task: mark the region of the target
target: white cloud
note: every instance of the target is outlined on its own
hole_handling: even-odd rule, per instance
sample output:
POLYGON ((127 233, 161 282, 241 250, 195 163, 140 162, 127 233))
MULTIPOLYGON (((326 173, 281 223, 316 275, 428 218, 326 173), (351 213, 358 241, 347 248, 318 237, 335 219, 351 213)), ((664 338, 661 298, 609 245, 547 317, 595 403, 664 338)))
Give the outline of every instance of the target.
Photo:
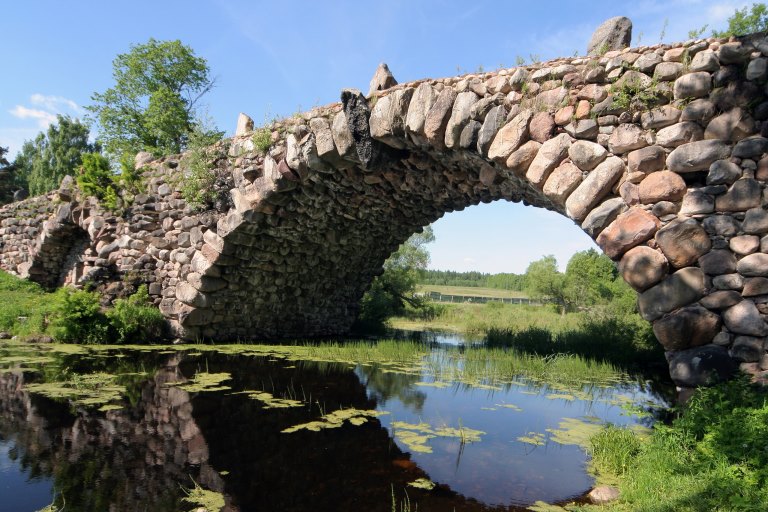
POLYGON ((20 119, 33 119, 37 120, 38 124, 41 128, 46 128, 57 120, 56 114, 54 113, 42 110, 28 108, 21 105, 18 105, 9 111, 10 114, 20 119))
POLYGON ((469 257, 465 257, 463 260, 464 263, 471 264, 476 263, 477 260, 473 258, 469 257))
POLYGON ((62 111, 62 106, 66 107, 65 109, 82 114, 83 110, 77 103, 70 99, 59 96, 46 95, 35 93, 30 98, 30 102, 34 105, 42 106, 49 111, 58 112, 62 111))

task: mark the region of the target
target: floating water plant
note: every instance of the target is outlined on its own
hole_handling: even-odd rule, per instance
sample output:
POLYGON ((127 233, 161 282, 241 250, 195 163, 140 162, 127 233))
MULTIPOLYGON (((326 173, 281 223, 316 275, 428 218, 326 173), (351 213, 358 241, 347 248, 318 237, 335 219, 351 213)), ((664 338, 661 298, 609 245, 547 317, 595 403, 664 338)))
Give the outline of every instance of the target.
POLYGON ((435 488, 436 484, 430 480, 426 478, 420 478, 408 483, 407 485, 416 488, 423 489, 429 491, 435 488))
POLYGON ((533 512, 566 512, 568 509, 555 505, 549 504, 543 501, 537 501, 527 509, 533 512))
POLYGON ((448 383, 439 381, 435 381, 433 382, 417 382, 414 384, 415 386, 426 387, 432 387, 440 389, 449 387, 451 385, 448 383))
POLYGON ((207 512, 218 512, 225 507, 226 503, 223 494, 214 491, 203 489, 196 482, 193 489, 185 490, 187 496, 182 500, 197 507, 202 507, 207 512))
POLYGON ((242 393, 246 394, 248 398, 262 402, 264 405, 264 409, 274 409, 298 407, 305 405, 304 402, 291 399, 283 399, 274 397, 272 394, 262 391, 243 391, 242 393))
POLYGON ((575 445, 580 446, 585 449, 589 447, 589 440, 602 429, 602 425, 599 420, 589 419, 585 420, 574 418, 565 418, 559 422, 558 429, 546 429, 551 434, 550 439, 558 444, 567 445, 575 445))
POLYGON ((546 444, 545 440, 546 436, 542 433, 534 432, 528 432, 526 435, 517 437, 518 441, 536 446, 542 446, 546 444))
POLYGON ((509 409, 517 412, 521 412, 522 410, 519 406, 512 404, 495 404, 496 406, 497 407, 509 409))
POLYGON ((369 418, 373 418, 390 413, 384 411, 368 410, 362 410, 351 408, 349 409, 341 409, 328 414, 323 415, 319 420, 293 426, 282 430, 282 433, 292 433, 301 430, 307 430, 317 432, 324 429, 339 428, 346 422, 356 426, 362 425, 367 422, 369 418))
POLYGON ((121 399, 127 391, 125 387, 115 383, 116 375, 104 373, 95 373, 86 375, 72 374, 68 380, 64 381, 26 384, 25 388, 30 392, 40 394, 52 399, 69 399, 76 405, 89 406, 103 405, 112 401, 121 399))
POLYGON ((485 432, 461 426, 456 428, 446 426, 435 428, 427 423, 423 422, 415 424, 399 421, 393 421, 391 425, 394 431, 395 437, 404 444, 412 451, 420 453, 432 453, 432 448, 427 444, 429 440, 438 437, 455 438, 460 439, 462 443, 471 443, 480 441, 485 432))
POLYGON ((204 392, 212 392, 232 389, 230 386, 220 384, 231 379, 231 374, 226 372, 220 373, 197 372, 191 380, 183 383, 169 383, 165 385, 169 386, 178 387, 178 388, 191 393, 204 392))

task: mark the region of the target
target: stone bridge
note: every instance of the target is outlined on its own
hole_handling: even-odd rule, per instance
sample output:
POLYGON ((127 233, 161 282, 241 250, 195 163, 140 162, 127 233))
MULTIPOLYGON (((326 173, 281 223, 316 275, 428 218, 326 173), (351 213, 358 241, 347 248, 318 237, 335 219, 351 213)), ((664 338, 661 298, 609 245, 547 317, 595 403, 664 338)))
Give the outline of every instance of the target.
POLYGON ((445 214, 484 202, 507 200, 552 210, 572 219, 617 263, 624 278, 638 292, 640 310, 667 351, 673 376, 681 386, 694 386, 741 363, 754 370, 768 367, 765 349, 768 306, 768 192, 768 100, 768 40, 762 35, 730 40, 709 39, 609 51, 601 55, 562 59, 491 72, 397 84, 384 68, 378 71, 368 98, 354 90, 343 90, 340 102, 274 123, 263 131, 241 122, 236 136, 210 149, 216 199, 202 209, 186 204, 180 191, 191 176, 185 155, 140 162, 147 191, 125 199, 130 205, 113 214, 92 198, 84 198, 66 179, 59 191, 0 208, 0 267, 50 287, 93 281, 111 298, 144 281, 177 336, 233 339, 338 335, 349 329, 357 314, 359 300, 390 254, 411 235, 445 214))

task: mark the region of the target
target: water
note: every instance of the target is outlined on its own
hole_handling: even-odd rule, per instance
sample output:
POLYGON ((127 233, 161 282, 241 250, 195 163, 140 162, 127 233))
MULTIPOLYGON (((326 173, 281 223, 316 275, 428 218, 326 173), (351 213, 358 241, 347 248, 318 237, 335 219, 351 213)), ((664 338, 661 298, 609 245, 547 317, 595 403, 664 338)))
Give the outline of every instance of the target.
POLYGON ((79 347, 35 347, 0 345, 0 410, 0 510, 35 511, 52 502, 68 511, 140 511, 191 510, 196 506, 183 500, 195 486, 221 494, 229 511, 392 510, 393 497, 400 507, 406 499, 421 511, 517 510, 538 500, 561 503, 581 497, 594 483, 586 471, 587 457, 577 438, 603 422, 635 426, 650 421, 631 414, 629 404, 660 405, 662 400, 641 381, 615 376, 602 382, 548 382, 525 374, 502 379, 483 374, 447 380, 442 372, 450 360, 458 361, 453 372, 470 367, 461 349, 434 345, 414 364, 361 357, 367 364, 358 364, 345 354, 295 353, 288 348, 259 349, 242 347, 170 349, 83 349, 79 347), (349 416, 339 427, 310 430, 296 426, 335 417, 335 410, 349 416), (62 388, 29 390, 42 383, 65 382, 62 388), (421 480, 436 484, 432 491, 408 485, 421 480))

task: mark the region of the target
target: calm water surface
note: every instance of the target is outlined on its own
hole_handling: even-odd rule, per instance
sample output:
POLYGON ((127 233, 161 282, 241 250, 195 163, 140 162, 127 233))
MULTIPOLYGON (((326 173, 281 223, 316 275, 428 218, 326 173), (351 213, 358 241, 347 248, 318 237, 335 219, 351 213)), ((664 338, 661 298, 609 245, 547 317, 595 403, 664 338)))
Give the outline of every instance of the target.
POLYGON ((392 510, 393 494, 398 505, 407 499, 421 511, 520 510, 540 499, 554 504, 580 498, 594 484, 586 469, 588 459, 578 440, 592 427, 607 422, 622 425, 651 424, 634 413, 638 407, 661 406, 663 401, 644 381, 617 377, 601 383, 556 384, 512 375, 504 383, 478 378, 448 381, 435 373, 449 354, 460 358, 462 349, 431 344, 421 364, 413 367, 393 364, 332 360, 303 360, 280 353, 252 351, 239 354, 192 348, 181 350, 119 349, 88 351, 0 345, 0 510, 26 512, 40 509, 53 501, 67 511, 149 511, 192 510, 196 505, 182 500, 195 485, 222 494, 228 511, 392 510), (41 393, 33 384, 63 382, 79 396, 56 398, 56 390, 41 393), (413 487, 413 482, 434 482, 432 490, 413 487), (349 417, 334 420, 334 411, 344 411, 349 417), (335 428, 317 428, 318 421, 325 426, 336 421, 335 428), (113 391, 118 395, 105 398, 98 393, 113 391), (95 371, 102 380, 87 381, 95 371))

